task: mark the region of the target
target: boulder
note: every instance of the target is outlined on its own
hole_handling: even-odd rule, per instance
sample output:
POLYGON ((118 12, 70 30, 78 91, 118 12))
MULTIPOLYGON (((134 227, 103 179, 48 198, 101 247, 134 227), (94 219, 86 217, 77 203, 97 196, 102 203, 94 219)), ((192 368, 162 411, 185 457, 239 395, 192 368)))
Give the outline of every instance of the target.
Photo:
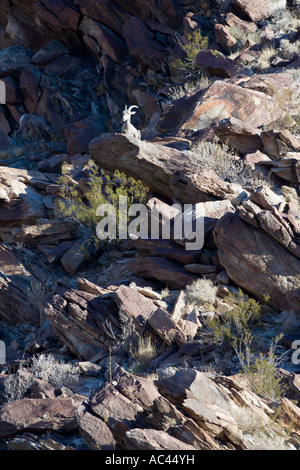
POLYGON ((30 63, 31 59, 31 53, 23 48, 19 46, 12 46, 7 48, 0 51, 0 77, 11 76, 19 76, 24 68, 30 63))
POLYGON ((123 8, 123 4, 121 8, 117 5, 109 0, 101 0, 100 2, 97 0, 74 0, 74 3, 78 5, 81 11, 84 15, 97 21, 103 24, 112 30, 120 36, 123 37, 122 28, 123 26, 129 19, 131 15, 126 12, 123 8))
POLYGON ((139 417, 143 412, 143 408, 138 404, 132 402, 117 390, 112 383, 107 383, 94 391, 89 398, 88 404, 94 415, 99 416, 107 425, 110 429, 118 443, 123 446, 123 442, 126 432, 131 429, 134 429, 140 421, 139 417))
POLYGON ((65 136, 67 140, 67 151, 72 154, 78 154, 86 152, 88 148, 90 141, 98 135, 102 133, 106 130, 106 118, 103 116, 97 115, 99 116, 91 116, 85 119, 75 122, 65 128, 65 136))
MULTIPOLYGON (((141 178, 144 184, 154 191, 170 200, 173 200, 173 191, 169 184, 174 174, 178 173, 179 169, 183 172, 196 172, 198 168, 197 159, 196 155, 189 151, 180 151, 157 143, 153 143, 139 140, 124 134, 103 134, 90 142, 89 149, 91 158, 102 168, 106 170, 113 171, 117 169, 137 179, 141 178)), ((183 193, 177 192, 177 198, 188 203, 190 202, 183 193)))
POLYGON ((262 151, 263 149, 263 145, 261 137, 261 131, 237 118, 232 117, 227 119, 220 121, 215 131, 218 138, 225 144, 243 154, 251 153, 255 153, 257 150, 262 151))
POLYGON ((124 63, 125 59, 128 54, 128 50, 124 41, 115 33, 110 29, 102 24, 85 17, 82 21, 79 28, 87 37, 91 37, 95 39, 103 52, 115 62, 119 64, 124 63))
POLYGON ((295 89, 288 99, 286 90, 285 88, 286 99, 278 100, 278 94, 284 94, 284 90, 283 81, 278 80, 273 80, 271 85, 271 79, 258 76, 254 79, 246 77, 240 86, 233 79, 226 81, 215 80, 206 90, 197 90, 175 101, 165 110, 156 123, 156 129, 159 134, 188 136, 195 132, 205 128, 224 119, 232 117, 239 119, 244 123, 255 128, 274 122, 284 115, 284 110, 287 106, 294 107, 294 101, 299 99, 299 91, 292 87, 292 80, 285 79, 290 89, 295 89), (273 97, 269 94, 257 90, 255 84, 257 81, 268 82, 264 91, 268 92, 273 85, 273 97), (276 97, 274 90, 278 92, 276 97))
POLYGON ((92 294, 76 290, 70 290, 64 289, 61 295, 55 295, 52 301, 45 310, 45 314, 49 320, 55 332, 62 341, 81 360, 90 360, 97 354, 107 350, 111 345, 111 341, 120 335, 120 330, 118 327, 117 310, 112 301, 99 299, 92 294))
POLYGON ((247 69, 243 66, 238 64, 231 59, 221 54, 217 54, 212 51, 204 51, 199 51, 196 57, 196 63, 198 67, 209 75, 221 77, 226 78, 230 78, 234 77, 238 75, 242 75, 251 76, 252 74, 251 70, 247 69))
POLYGON ((74 2, 69 0, 40 0, 34 3, 33 8, 36 15, 41 22, 49 27, 67 30, 77 31, 78 25, 80 18, 80 13, 74 4, 74 2))
POLYGON ((297 309, 300 304, 300 285, 299 260, 276 240, 262 230, 254 227, 245 222, 236 214, 228 213, 217 222, 214 231, 215 242, 218 248, 218 254, 221 265, 225 268, 228 275, 235 283, 263 301, 267 298, 269 303, 281 310, 297 309))
POLYGON ((172 261, 167 259, 154 257, 149 258, 145 257, 138 257, 130 262, 129 267, 133 275, 147 279, 154 279, 160 282, 163 286, 167 286, 172 289, 183 289, 197 279, 197 276, 189 273, 178 263, 172 261))
POLYGON ((142 21, 132 16, 124 25, 122 31, 128 48, 131 54, 136 60, 139 63, 146 67, 158 72, 165 72, 164 55, 164 49, 160 42, 156 40, 154 34, 145 25, 142 21))
POLYGON ((141 450, 145 451, 153 450, 157 451, 161 450, 182 451, 192 451, 197 450, 192 446, 187 444, 171 436, 165 432, 152 429, 133 429, 126 432, 124 441, 126 449, 133 450, 141 450))
POLYGON ((6 323, 15 325, 24 322, 38 321, 38 311, 33 307, 31 295, 32 296, 31 288, 34 278, 21 262, 17 258, 16 256, 3 246, 0 244, 0 316, 6 323))
POLYGON ((78 426, 75 419, 74 410, 74 404, 70 398, 53 398, 35 399, 23 398, 23 399, 5 404, 0 411, 0 438, 11 436, 22 431, 33 432, 68 432, 76 430, 78 426))
POLYGON ((108 427, 103 420, 93 414, 87 404, 88 403, 83 402, 76 410, 75 414, 81 435, 88 446, 90 450, 99 450, 108 451, 115 450, 116 446, 116 443, 112 433, 108 427))
POLYGON ((231 5, 235 13, 243 19, 249 20, 253 22, 258 22, 264 20, 269 17, 277 11, 284 10, 287 6, 287 0, 254 0, 250 2, 247 0, 233 0, 232 5, 231 5))
POLYGON ((35 65, 44 65, 50 62, 55 59, 62 57, 70 52, 68 48, 59 41, 54 40, 49 42, 38 51, 34 55, 31 60, 31 63, 35 65))

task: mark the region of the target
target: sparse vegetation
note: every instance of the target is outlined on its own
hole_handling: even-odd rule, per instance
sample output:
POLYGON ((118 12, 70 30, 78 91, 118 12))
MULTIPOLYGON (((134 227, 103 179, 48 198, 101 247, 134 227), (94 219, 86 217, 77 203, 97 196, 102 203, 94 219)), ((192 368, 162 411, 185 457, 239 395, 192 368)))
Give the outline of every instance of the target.
POLYGON ((263 182, 271 186, 271 181, 244 164, 243 160, 238 155, 235 151, 232 150, 226 145, 214 142, 200 141, 191 149, 198 155, 199 159, 198 161, 200 170, 211 169, 222 179, 230 183, 235 183, 240 185, 243 187, 248 186, 252 186, 254 187, 259 185, 263 182))
POLYGON ((132 319, 124 312, 120 310, 119 315, 121 330, 122 331, 120 341, 120 342, 115 346, 125 351, 131 359, 131 371, 137 374, 147 372, 152 361, 157 355, 157 350, 150 336, 142 336, 137 332, 132 319))
POLYGON ((267 354, 259 353, 258 355, 254 352, 252 347, 254 339, 253 326, 258 324, 261 317, 262 306, 255 300, 244 296, 241 290, 238 300, 230 300, 235 302, 234 308, 228 311, 220 317, 215 317, 207 322, 208 327, 212 334, 215 341, 230 345, 236 353, 242 370, 248 380, 250 388, 256 393, 266 399, 273 401, 279 402, 284 393, 285 389, 276 373, 280 360, 275 353, 276 347, 281 337, 281 335, 274 339, 271 344, 267 354))
POLYGON ((7 401, 12 401, 19 400, 24 397, 26 393, 33 383, 35 379, 40 379, 52 385, 57 389, 69 385, 77 380, 79 373, 77 367, 71 364, 56 360, 52 354, 42 354, 41 355, 34 357, 30 366, 28 363, 23 363, 15 374, 9 374, 7 378, 4 381, 4 395, 7 401))
POLYGON ((202 307, 206 309, 209 308, 211 309, 216 299, 217 292, 217 288, 210 279, 200 278, 191 284, 186 287, 185 291, 186 295, 187 303, 202 307))
POLYGON ((269 68, 271 63, 271 59, 276 56, 276 50, 273 46, 269 45, 268 45, 263 48, 263 49, 261 53, 257 62, 256 67, 259 72, 264 71, 269 68))
POLYGON ((198 67, 196 63, 196 56, 200 51, 208 48, 209 42, 208 37, 203 37, 199 29, 183 38, 177 37, 177 41, 180 46, 185 51, 186 55, 184 59, 176 59, 172 64, 172 66, 182 72, 182 73, 187 79, 192 81, 197 80, 202 76, 202 71, 198 67))
POLYGON ((57 389, 62 388, 61 387, 70 385, 70 384, 78 379, 78 369, 73 364, 60 361, 56 360, 52 354, 41 354, 33 358, 32 364, 30 368, 30 372, 37 378, 47 382, 54 386, 57 389))
POLYGON ((14 374, 10 373, 4 380, 4 398, 9 402, 19 400, 24 397, 24 396, 33 383, 34 379, 33 375, 21 366, 20 366, 19 370, 14 374))
MULTIPOLYGON (((144 186, 142 182, 117 171, 115 171, 113 177, 102 173, 96 165, 90 168, 90 174, 87 191, 83 195, 76 181, 72 179, 66 166, 62 168, 62 175, 58 182, 61 186, 60 195, 60 199, 57 203, 57 207, 60 213, 65 216, 76 221, 87 230, 91 237, 98 243, 100 242, 96 237, 96 227, 101 218, 97 214, 98 207, 104 204, 110 204, 116 209, 117 225, 120 224, 121 213, 119 211, 119 196, 127 197, 127 206, 137 203, 143 203, 149 190, 144 186)), ((116 243, 118 241, 116 236, 116 243)))
POLYGON ((292 450, 293 448, 288 442, 289 436, 269 418, 266 417, 266 415, 260 414, 247 407, 237 407, 232 409, 231 410, 231 415, 236 420, 238 427, 238 431, 242 439, 247 441, 250 449, 257 450, 292 450))

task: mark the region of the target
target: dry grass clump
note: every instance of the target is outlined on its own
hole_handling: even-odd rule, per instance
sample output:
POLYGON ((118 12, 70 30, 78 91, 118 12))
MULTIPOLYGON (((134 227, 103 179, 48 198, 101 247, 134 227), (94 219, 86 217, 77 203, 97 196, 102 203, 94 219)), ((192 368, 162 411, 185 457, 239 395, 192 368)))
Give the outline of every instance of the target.
POLYGON ((120 342, 115 346, 126 352, 131 359, 133 363, 130 370, 134 373, 143 373, 148 370, 152 361, 158 354, 156 347, 149 336, 144 337, 139 334, 136 330, 131 317, 121 310, 119 313, 119 317, 121 332, 120 342))
POLYGON ((33 359, 32 364, 30 370, 34 377, 38 378, 51 384, 57 389, 61 388, 61 387, 70 385, 73 382, 78 379, 79 372, 77 367, 72 364, 56 360, 53 355, 49 354, 41 354, 33 359))
POLYGON ((217 293, 217 288, 210 279, 200 278, 195 281, 191 284, 187 286, 185 291, 187 303, 191 304, 205 308, 211 307, 214 303, 216 299, 217 293))
POLYGON ((198 161, 200 170, 212 170, 222 179, 227 182, 240 184, 242 186, 252 184, 257 177, 256 172, 247 166, 245 166, 243 160, 233 151, 228 146, 212 142, 200 141, 192 149, 198 156, 198 161))
POLYGON ((274 14, 271 21, 273 28, 276 32, 283 33, 287 33, 292 30, 296 30, 300 25, 300 13, 298 9, 291 10, 285 9, 279 11, 274 14))
POLYGON ((269 68, 271 63, 271 59, 277 55, 277 53, 276 49, 272 46, 268 46, 264 47, 260 56, 257 62, 256 68, 260 71, 264 70, 269 68))
POLYGON ((295 42, 291 42, 287 39, 282 39, 280 43, 279 55, 283 58, 286 59, 290 59, 297 58, 298 55, 300 50, 300 42, 299 40, 295 42))
POLYGON ((238 428, 238 433, 243 440, 247 442, 247 447, 250 450, 296 450, 293 446, 288 443, 289 436, 274 423, 269 417, 258 411, 256 413, 255 411, 245 407, 236 407, 230 411, 232 416, 236 421, 238 428))
POLYGON ((169 88, 168 93, 168 97, 170 100, 172 102, 186 96, 188 94, 198 90, 207 88, 212 82, 213 80, 204 73, 206 72, 199 72, 198 76, 194 80, 189 80, 179 85, 175 85, 169 88))
POLYGON ((33 383, 35 379, 40 379, 51 384, 57 389, 69 385, 78 379, 79 373, 78 368, 71 364, 56 360, 52 354, 41 354, 33 359, 32 365, 26 368, 23 364, 15 374, 10 374, 4 381, 4 396, 7 401, 14 401, 23 398, 27 391, 33 383))
POLYGON ((158 355, 157 350, 150 337, 149 336, 145 337, 140 337, 138 341, 137 347, 131 347, 131 355, 135 361, 135 363, 132 368, 132 372, 142 372, 147 371, 150 367, 152 360, 158 355))
POLYGON ((33 384, 34 378, 32 374, 28 373, 21 367, 15 374, 9 374, 7 378, 5 378, 4 383, 4 398, 9 402, 19 400, 24 397, 27 391, 31 386, 33 384))

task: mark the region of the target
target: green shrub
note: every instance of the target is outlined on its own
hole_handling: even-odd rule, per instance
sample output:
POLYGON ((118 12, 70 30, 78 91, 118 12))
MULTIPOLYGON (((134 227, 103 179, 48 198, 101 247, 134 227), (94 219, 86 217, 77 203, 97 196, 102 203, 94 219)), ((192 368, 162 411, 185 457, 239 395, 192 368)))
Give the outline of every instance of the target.
POLYGON ((253 352, 252 345, 254 339, 253 330, 254 325, 259 323, 261 318, 262 308, 260 304, 255 300, 244 296, 240 290, 240 295, 234 308, 226 313, 221 317, 214 318, 207 323, 209 329, 216 341, 229 344, 235 352, 239 360, 243 372, 246 376, 252 391, 266 399, 279 402, 284 393, 285 389, 276 373, 277 367, 281 360, 275 355, 275 350, 281 336, 276 337, 272 343, 267 354, 261 354, 258 355, 253 352))
POLYGON ((101 241, 96 238, 96 227, 99 221, 99 218, 96 213, 99 206, 103 204, 112 204, 116 210, 117 220, 120 224, 119 203, 119 197, 124 195, 127 199, 128 208, 132 204, 145 202, 149 189, 144 186, 142 182, 117 171, 115 171, 113 177, 105 174, 95 165, 90 170, 90 175, 88 184, 89 190, 82 196, 78 183, 72 179, 66 166, 63 167, 61 176, 58 182, 61 187, 59 194, 60 198, 57 202, 58 211, 63 215, 76 221, 85 228, 97 244, 101 241))
POLYGON ((196 56, 200 51, 208 48, 209 42, 208 37, 203 37, 199 29, 190 34, 186 38, 186 43, 178 38, 177 41, 186 54, 186 56, 183 60, 181 59, 176 59, 172 64, 173 67, 183 73, 186 78, 193 79, 198 79, 202 75, 202 71, 198 67, 196 64, 196 56))

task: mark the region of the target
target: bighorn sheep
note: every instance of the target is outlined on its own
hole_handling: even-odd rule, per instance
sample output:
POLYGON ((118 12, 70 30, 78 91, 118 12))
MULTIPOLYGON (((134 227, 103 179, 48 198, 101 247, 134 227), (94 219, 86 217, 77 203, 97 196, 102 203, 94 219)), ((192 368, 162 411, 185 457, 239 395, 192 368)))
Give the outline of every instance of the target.
POLYGON ((136 111, 132 111, 133 108, 138 108, 138 106, 132 106, 128 108, 126 104, 123 114, 123 118, 124 124, 123 124, 121 132, 131 137, 133 137, 137 139, 141 139, 141 132, 134 127, 131 123, 130 121, 131 117, 131 115, 135 115, 136 111))
POLYGON ((50 136, 50 130, 43 118, 37 115, 33 114, 25 114, 20 117, 19 123, 19 128, 16 133, 15 137, 21 134, 23 140, 31 141, 35 141, 39 138, 42 140, 47 137, 48 139, 50 136))

